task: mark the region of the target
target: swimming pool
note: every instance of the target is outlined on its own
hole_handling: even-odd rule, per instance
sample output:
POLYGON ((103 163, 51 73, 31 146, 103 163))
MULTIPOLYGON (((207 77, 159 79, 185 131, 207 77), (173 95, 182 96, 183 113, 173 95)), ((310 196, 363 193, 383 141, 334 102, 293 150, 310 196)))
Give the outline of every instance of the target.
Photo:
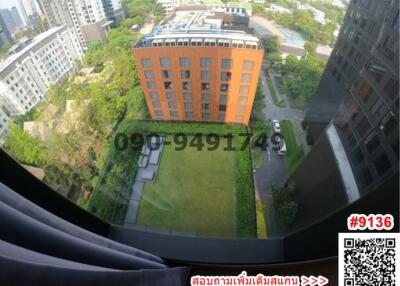
POLYGON ((278 26, 277 29, 284 35, 286 39, 286 43, 294 46, 303 48, 305 43, 305 41, 303 37, 297 32, 280 26, 278 26))

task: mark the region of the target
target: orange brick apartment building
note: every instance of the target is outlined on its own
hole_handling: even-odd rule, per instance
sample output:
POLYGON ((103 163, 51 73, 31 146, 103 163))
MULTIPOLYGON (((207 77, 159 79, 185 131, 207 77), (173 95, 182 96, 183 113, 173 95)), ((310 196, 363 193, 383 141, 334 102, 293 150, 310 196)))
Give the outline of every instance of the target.
POLYGON ((133 51, 149 111, 153 119, 164 120, 210 121, 248 124, 251 114, 264 52, 257 38, 244 32, 223 30, 215 19, 208 20, 209 14, 204 11, 184 11, 176 14, 174 18, 162 26, 157 28, 143 39, 134 47, 133 51))

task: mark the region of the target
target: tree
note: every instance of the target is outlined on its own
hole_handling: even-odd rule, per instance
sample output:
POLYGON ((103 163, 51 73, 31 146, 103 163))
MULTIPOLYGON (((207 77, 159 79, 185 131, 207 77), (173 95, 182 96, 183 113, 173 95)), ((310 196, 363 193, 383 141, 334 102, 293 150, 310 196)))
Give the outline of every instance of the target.
POLYGON ((83 61, 85 64, 93 66, 97 68, 102 68, 107 58, 104 47, 101 43, 94 43, 89 49, 86 53, 84 58, 83 61))
POLYGON ((292 225, 297 215, 298 207, 297 203, 293 201, 289 201, 291 202, 286 202, 281 206, 278 208, 277 213, 277 220, 278 224, 282 227, 287 227, 292 225))
POLYGON ((271 64, 275 65, 282 62, 282 59, 280 54, 273 53, 268 55, 267 56, 267 60, 272 63, 271 64))
POLYGON ((278 37, 277 36, 274 36, 270 37, 261 39, 265 50, 268 54, 275 53, 279 54, 282 52, 282 48, 281 43, 278 37))
POLYGON ((166 14, 166 11, 163 5, 159 3, 155 3, 154 7, 153 8, 153 14, 156 16, 162 16, 166 14))
POLYGON ((4 145, 5 149, 10 152, 11 155, 23 163, 36 166, 40 166, 44 161, 44 155, 45 151, 43 146, 38 139, 34 138, 28 133, 23 130, 22 127, 13 123, 9 123, 9 134, 6 139, 4 145))
POLYGON ((307 41, 304 45, 304 47, 308 54, 315 54, 316 52, 317 46, 318 45, 314 42, 307 41))

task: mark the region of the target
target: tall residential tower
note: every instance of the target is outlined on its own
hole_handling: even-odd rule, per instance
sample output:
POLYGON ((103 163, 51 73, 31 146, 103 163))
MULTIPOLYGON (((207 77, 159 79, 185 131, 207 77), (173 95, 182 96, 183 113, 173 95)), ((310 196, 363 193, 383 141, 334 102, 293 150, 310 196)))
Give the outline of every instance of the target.
POLYGON ((378 192, 383 189, 394 188, 398 191, 399 153, 399 2, 395 0, 384 0, 380 1, 370 0, 353 0, 349 5, 343 26, 316 93, 312 100, 303 124, 308 132, 309 141, 315 145, 291 177, 296 186, 296 195, 299 202, 299 212, 298 225, 326 215, 344 205, 355 201, 371 192, 378 192))

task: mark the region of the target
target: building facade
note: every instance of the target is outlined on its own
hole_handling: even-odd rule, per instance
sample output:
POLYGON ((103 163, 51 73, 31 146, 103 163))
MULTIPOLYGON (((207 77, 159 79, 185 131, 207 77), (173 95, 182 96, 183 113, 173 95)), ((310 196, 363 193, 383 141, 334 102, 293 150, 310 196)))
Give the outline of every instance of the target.
POLYGON ((4 45, 12 45, 13 43, 14 42, 12 37, 10 31, 9 31, 5 21, 4 20, 2 15, 0 15, 0 47, 4 45))
POLYGON ((290 178, 296 184, 296 194, 299 204, 299 224, 311 221, 375 191, 379 191, 383 188, 393 188, 398 191, 399 151, 399 2, 394 0, 376 1, 371 0, 361 1, 353 0, 349 6, 342 29, 315 96, 312 101, 304 122, 309 138, 314 144, 313 148, 290 178))
POLYGON ((15 6, 11 8, 11 11, 14 21, 16 25, 16 27, 21 27, 23 24, 20 14, 17 8, 17 6, 16 8, 15 6))
MULTIPOLYGON (((61 27, 53 28, 39 35, 26 43, 24 47, 10 56, 0 64, 0 109, 5 117, 11 117, 23 114, 37 105, 40 101, 44 99, 50 86, 59 82, 75 70, 77 61, 81 60, 83 56, 83 52, 73 31, 65 25, 61 27)), ((1 129, 0 134, 4 135, 7 129, 7 124, 3 124, 1 129)))
POLYGON ((236 31, 222 30, 222 21, 210 16, 207 11, 177 11, 176 17, 138 43, 133 50, 136 60, 139 74, 149 110, 152 118, 158 120, 177 120, 227 122, 248 124, 251 114, 264 52, 257 38, 242 31, 236 31), (183 25, 187 32, 182 32, 183 25))
POLYGON ((75 31, 79 37, 82 47, 85 49, 93 42, 99 41, 104 42, 108 31, 113 20, 120 19, 121 7, 119 0, 89 0, 85 1, 71 0, 41 0, 41 3, 48 21, 51 27, 54 27, 62 25, 67 25, 74 28, 75 31))
POLYGON ((5 9, 0 9, 0 14, 10 34, 13 34, 16 30, 17 26, 16 24, 13 16, 11 10, 5 9))

